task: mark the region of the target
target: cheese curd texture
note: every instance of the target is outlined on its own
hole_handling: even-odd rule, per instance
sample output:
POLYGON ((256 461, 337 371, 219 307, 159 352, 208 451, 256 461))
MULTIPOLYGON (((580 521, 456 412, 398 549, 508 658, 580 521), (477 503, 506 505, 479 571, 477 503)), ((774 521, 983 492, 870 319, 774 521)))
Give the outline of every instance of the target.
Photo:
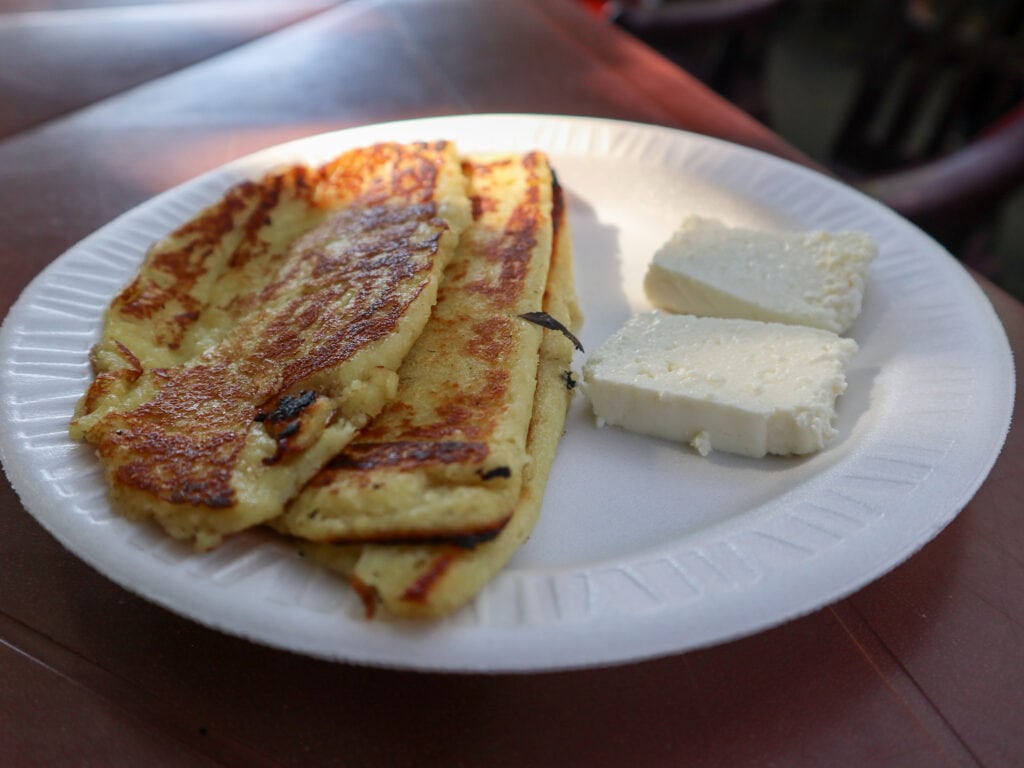
POLYGON ((868 268, 878 251, 871 237, 862 232, 772 232, 729 227, 718 220, 690 216, 654 256, 643 285, 650 301, 657 307, 678 313, 718 317, 733 317, 811 326, 839 333, 847 331, 860 312, 868 268))
POLYGON ((583 370, 583 390, 591 403, 599 423, 622 427, 631 431, 691 444, 702 456, 714 449, 758 458, 768 454, 805 454, 821 450, 835 435, 835 400, 846 388, 845 367, 858 349, 856 342, 819 329, 739 319, 704 318, 655 312, 635 316, 588 358, 583 370))

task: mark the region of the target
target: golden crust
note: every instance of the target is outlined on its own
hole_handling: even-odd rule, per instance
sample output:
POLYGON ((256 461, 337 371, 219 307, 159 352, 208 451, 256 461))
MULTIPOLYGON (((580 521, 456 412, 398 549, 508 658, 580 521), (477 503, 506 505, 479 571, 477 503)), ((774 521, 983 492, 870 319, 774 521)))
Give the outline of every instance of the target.
MULTIPOLYGON (((573 344, 557 331, 544 331, 527 446, 529 457, 518 499, 510 519, 495 539, 471 548, 449 544, 365 545, 342 545, 303 543, 299 547, 309 558, 345 576, 362 599, 368 613, 372 614, 378 607, 391 616, 420 619, 439 618, 464 606, 509 560, 528 537, 536 523, 543 500, 544 491, 562 432, 573 389, 569 386, 573 344)), ((544 298, 544 310, 575 332, 583 322, 574 291, 570 236, 562 207, 556 204, 557 235, 549 279, 544 298)))
POLYGON ((116 508, 131 517, 156 517, 175 537, 194 538, 200 547, 215 544, 223 534, 253 525, 279 513, 285 501, 395 393, 395 370, 426 323, 442 272, 470 215, 455 147, 442 143, 405 145, 387 144, 346 153, 320 169, 293 168, 239 186, 151 250, 137 278, 116 298, 108 312, 103 337, 93 356, 97 377, 79 405, 71 434, 95 445, 106 470, 116 508))
POLYGON ((527 459, 526 436, 532 411, 541 329, 519 318, 521 314, 540 309, 548 276, 552 246, 552 175, 545 156, 537 152, 524 155, 471 158, 464 161, 475 222, 462 235, 457 253, 449 266, 431 320, 400 368, 398 394, 366 428, 316 476, 275 523, 277 530, 318 541, 377 541, 458 540, 462 545, 495 536, 506 523, 519 495, 527 459))

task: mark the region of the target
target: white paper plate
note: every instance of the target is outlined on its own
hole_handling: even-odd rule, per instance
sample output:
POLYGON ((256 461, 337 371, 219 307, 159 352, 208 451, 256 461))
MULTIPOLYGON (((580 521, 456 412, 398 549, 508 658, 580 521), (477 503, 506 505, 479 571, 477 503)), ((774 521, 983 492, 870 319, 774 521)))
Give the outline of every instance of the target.
POLYGON ((300 140, 242 159, 159 196, 109 224, 55 261, 27 288, 0 330, 0 457, 26 508, 69 549, 127 589, 202 623, 270 645, 326 658, 392 666, 454 670, 541 670, 620 662, 682 651, 755 632, 818 608, 851 592, 903 561, 943 528, 970 499, 994 463, 1007 432, 1015 388, 1011 353, 1002 327, 976 284, 948 254, 904 220, 859 194, 816 173, 745 148, 675 130, 595 119, 494 115, 428 119, 365 127, 300 140), (850 333, 860 344, 839 409, 840 438, 829 449, 811 458, 753 460, 720 454, 704 459, 685 447, 595 426, 582 397, 575 400, 535 534, 504 572, 463 612, 435 625, 409 626, 365 620, 352 592, 263 533, 242 534, 211 554, 197 555, 149 526, 113 517, 98 467, 89 450, 68 441, 65 426, 90 377, 86 353, 98 336, 103 308, 137 267, 147 246, 238 181, 285 162, 321 162, 343 149, 387 139, 455 139, 463 151, 546 149, 568 193, 579 291, 586 317, 582 343, 594 349, 633 313, 647 309, 640 282, 650 256, 687 213, 718 216, 732 223, 782 228, 863 229, 877 238, 881 255, 871 268, 864 312, 850 333))

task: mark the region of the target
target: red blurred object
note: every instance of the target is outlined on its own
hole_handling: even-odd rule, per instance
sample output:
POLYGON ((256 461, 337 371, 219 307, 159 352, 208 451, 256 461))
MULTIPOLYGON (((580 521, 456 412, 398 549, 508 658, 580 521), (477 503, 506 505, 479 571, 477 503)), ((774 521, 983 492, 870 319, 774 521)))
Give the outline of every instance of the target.
POLYGON ((600 19, 609 20, 614 18, 619 13, 619 4, 610 0, 575 0, 579 5, 590 14, 600 19))

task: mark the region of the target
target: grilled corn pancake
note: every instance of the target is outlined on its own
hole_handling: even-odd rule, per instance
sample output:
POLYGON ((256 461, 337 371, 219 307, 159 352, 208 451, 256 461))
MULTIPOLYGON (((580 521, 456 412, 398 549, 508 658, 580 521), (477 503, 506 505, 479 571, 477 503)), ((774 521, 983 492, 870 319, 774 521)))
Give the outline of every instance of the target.
POLYGON ((77 408, 70 434, 94 445, 105 468, 114 508, 132 518, 154 517, 175 537, 193 540, 200 549, 215 545, 225 535, 279 515, 286 501, 382 407, 398 386, 395 372, 427 321, 443 271, 471 214, 459 160, 451 143, 385 144, 348 152, 320 168, 294 167, 238 186, 150 250, 137 277, 117 296, 106 314, 103 335, 92 356, 96 377, 77 408))
MULTIPOLYGON (((469 548, 448 544, 355 545, 303 544, 300 548, 309 558, 347 577, 371 614, 379 604, 390 615, 414 618, 435 618, 452 612, 468 602, 508 561, 527 538, 536 523, 549 474, 561 436, 572 391, 570 365, 574 347, 568 339, 555 331, 545 331, 539 353, 540 360, 526 447, 529 458, 522 483, 508 523, 493 540, 469 548)), ((577 330, 582 321, 574 292, 569 231, 563 222, 557 229, 556 245, 543 306, 547 312, 577 330)))
POLYGON ((314 541, 402 541, 455 539, 465 543, 493 537, 506 522, 520 494, 527 460, 526 441, 533 405, 542 329, 520 318, 520 314, 541 309, 552 249, 552 174, 544 154, 471 158, 463 161, 475 220, 462 236, 455 256, 449 265, 432 316, 399 370, 398 396, 315 477, 274 524, 278 530, 314 541))

